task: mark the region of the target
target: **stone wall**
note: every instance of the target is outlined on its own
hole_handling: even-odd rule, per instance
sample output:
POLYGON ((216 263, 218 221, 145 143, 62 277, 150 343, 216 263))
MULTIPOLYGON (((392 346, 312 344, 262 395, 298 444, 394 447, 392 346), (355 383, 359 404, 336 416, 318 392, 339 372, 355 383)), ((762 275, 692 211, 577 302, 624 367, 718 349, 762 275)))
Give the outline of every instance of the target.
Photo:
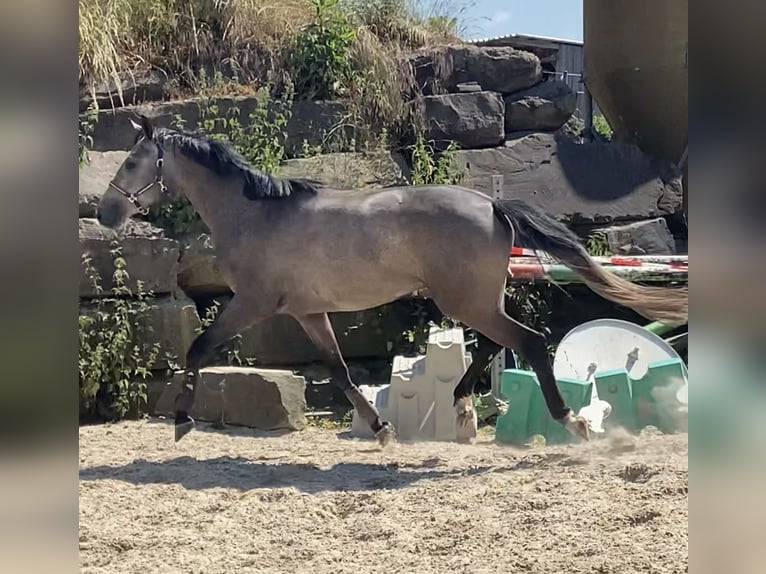
MULTIPOLYGON (((674 167, 644 155, 636 146, 624 143, 582 143, 562 129, 574 111, 576 96, 564 83, 543 80, 539 59, 534 55, 509 48, 481 48, 473 46, 451 46, 421 51, 410 58, 421 93, 413 101, 423 111, 427 135, 440 150, 457 141, 456 166, 464 172, 464 185, 491 194, 491 175, 503 174, 505 197, 520 197, 537 204, 579 230, 587 231, 599 226, 607 226, 606 237, 613 251, 621 253, 673 253, 676 246, 665 219, 681 211, 681 176, 674 167)), ((121 241, 132 281, 141 280, 158 295, 151 312, 156 338, 182 361, 199 325, 201 309, 214 298, 224 304, 230 292, 216 265, 212 239, 204 235, 175 238, 145 222, 136 222, 121 241)), ((112 275, 109 243, 113 236, 94 220, 96 203, 132 144, 134 133, 128 120, 138 112, 153 118, 159 125, 169 125, 179 115, 192 130, 200 119, 198 101, 159 102, 157 80, 149 74, 146 86, 136 85, 131 93, 147 102, 99 112, 89 162, 80 171, 79 230, 81 249, 90 253, 97 269, 106 279, 112 275)), ((407 183, 410 168, 402 154, 390 152, 358 153, 340 143, 337 152, 309 158, 296 158, 304 145, 320 146, 330 133, 343 133, 337 127, 347 108, 344 102, 296 102, 284 138, 288 158, 280 168, 282 175, 313 177, 339 187, 383 186, 407 183)), ((412 321, 393 304, 373 311, 332 315, 342 349, 347 358, 388 358, 397 351, 397 340, 412 321)), ((280 316, 243 334, 242 350, 261 365, 282 366, 305 364, 319 359, 315 349, 294 320, 280 316)), ((255 105, 254 97, 219 98, 219 114, 236 105, 244 122, 255 105)), ((79 293, 85 309, 95 294, 83 275, 79 293)))

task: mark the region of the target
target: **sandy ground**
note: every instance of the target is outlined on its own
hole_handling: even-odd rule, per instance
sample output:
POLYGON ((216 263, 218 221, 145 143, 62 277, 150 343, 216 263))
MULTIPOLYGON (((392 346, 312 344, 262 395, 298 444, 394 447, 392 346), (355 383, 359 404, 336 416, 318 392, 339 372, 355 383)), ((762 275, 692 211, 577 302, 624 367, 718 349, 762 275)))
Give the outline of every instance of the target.
POLYGON ((687 436, 645 433, 636 438, 614 437, 584 445, 516 449, 494 444, 485 432, 474 445, 436 443, 394 444, 381 452, 373 442, 350 439, 343 432, 313 428, 287 435, 199 428, 176 445, 172 440, 172 428, 164 421, 142 421, 80 428, 80 555, 82 573, 286 573, 293 574, 440 573, 667 573, 686 572, 688 559, 687 500, 688 487, 687 436))

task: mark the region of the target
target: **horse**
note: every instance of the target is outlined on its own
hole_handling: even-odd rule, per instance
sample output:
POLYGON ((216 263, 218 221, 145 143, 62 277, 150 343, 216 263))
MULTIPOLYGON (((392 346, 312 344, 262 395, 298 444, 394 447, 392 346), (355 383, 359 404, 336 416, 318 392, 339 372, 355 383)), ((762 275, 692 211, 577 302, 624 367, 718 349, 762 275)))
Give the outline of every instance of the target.
POLYGON ((193 132, 155 126, 147 117, 139 115, 140 123, 130 120, 136 132, 135 142, 98 204, 97 219, 103 226, 120 231, 130 217, 149 214, 149 208, 185 196, 210 230, 219 267, 234 296, 215 321, 193 340, 186 355, 183 384, 175 400, 174 434, 176 443, 196 426, 191 414, 199 373, 216 349, 241 332, 276 314, 293 316, 316 346, 330 371, 332 383, 342 391, 383 447, 395 438, 395 430, 352 381, 327 313, 357 311, 377 307, 417 292, 425 292, 442 313, 474 330, 480 337, 480 351, 453 391, 459 441, 471 436, 476 419, 472 403, 475 382, 492 357, 502 348, 512 349, 525 359, 537 376, 549 415, 576 437, 590 440, 588 422, 566 405, 557 386, 546 349, 546 338, 505 313, 504 296, 510 247, 516 244, 546 252, 576 272, 590 289, 607 300, 628 307, 650 320, 676 325, 688 322, 688 288, 640 286, 604 270, 591 258, 574 232, 539 208, 519 199, 494 199, 478 191, 458 185, 423 185, 349 190, 333 189, 311 179, 283 178, 255 169, 228 143, 193 132))

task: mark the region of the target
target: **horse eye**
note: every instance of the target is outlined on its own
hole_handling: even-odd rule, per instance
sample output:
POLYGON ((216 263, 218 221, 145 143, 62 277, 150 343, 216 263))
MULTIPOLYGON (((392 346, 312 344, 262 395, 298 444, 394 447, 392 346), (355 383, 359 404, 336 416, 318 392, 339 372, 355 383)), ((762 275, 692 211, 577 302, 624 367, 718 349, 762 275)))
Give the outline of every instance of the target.
POLYGON ((125 164, 125 167, 127 170, 131 170, 135 168, 136 167, 136 163, 132 160, 127 160, 125 164))

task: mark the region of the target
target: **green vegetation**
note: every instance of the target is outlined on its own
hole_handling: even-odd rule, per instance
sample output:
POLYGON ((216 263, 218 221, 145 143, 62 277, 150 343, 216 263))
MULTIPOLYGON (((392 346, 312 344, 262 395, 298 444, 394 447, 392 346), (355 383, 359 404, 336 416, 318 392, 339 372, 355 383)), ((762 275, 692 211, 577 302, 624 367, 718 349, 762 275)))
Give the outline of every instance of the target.
POLYGON ((422 132, 416 134, 416 142, 410 149, 412 170, 411 185, 442 185, 459 184, 465 174, 455 166, 455 153, 458 149, 458 145, 453 140, 442 153, 437 154, 431 145, 426 142, 422 132))
POLYGON ((315 13, 315 20, 299 32, 296 38, 293 53, 293 65, 298 93, 304 98, 322 100, 337 97, 342 86, 346 86, 351 77, 351 68, 349 62, 351 46, 356 38, 356 32, 350 25, 347 15, 340 9, 338 0, 311 0, 315 13))
POLYGON ((613 135, 613 131, 604 116, 600 114, 595 114, 593 118, 593 127, 596 132, 606 140, 611 141, 613 135))
POLYGON ((97 118, 97 111, 92 105, 85 113, 79 116, 78 143, 78 164, 80 168, 88 161, 88 150, 93 144, 92 134, 97 118))
POLYGON ((595 230, 586 238, 585 247, 589 254, 593 256, 609 256, 613 255, 609 248, 609 243, 605 232, 601 230, 595 230))
MULTIPOLYGON (((147 400, 145 380, 160 353, 160 344, 146 344, 147 336, 153 331, 147 317, 153 296, 139 281, 134 291, 128 287, 129 274, 118 243, 114 242, 111 251, 114 263, 113 284, 108 295, 95 299, 87 310, 81 307, 79 317, 79 379, 80 415, 112 420, 120 419, 128 415, 139 415, 147 400)), ((104 295, 101 277, 95 269, 88 254, 82 254, 82 264, 96 292, 104 295)))

